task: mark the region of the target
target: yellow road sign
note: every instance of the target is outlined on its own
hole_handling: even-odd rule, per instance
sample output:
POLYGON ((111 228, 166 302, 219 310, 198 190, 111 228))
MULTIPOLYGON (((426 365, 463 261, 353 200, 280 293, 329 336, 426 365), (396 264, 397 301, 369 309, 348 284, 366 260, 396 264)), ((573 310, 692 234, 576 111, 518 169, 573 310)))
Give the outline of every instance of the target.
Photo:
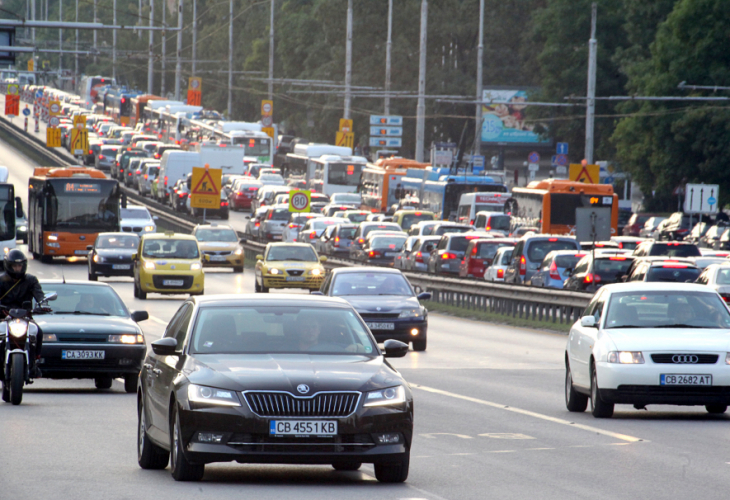
POLYGON ((196 208, 220 209, 220 198, 222 173, 221 169, 212 169, 206 164, 204 168, 198 167, 193 167, 191 183, 191 207, 196 208))
POLYGON ((61 130, 57 128, 46 128, 47 135, 46 142, 47 147, 61 147, 61 130))
POLYGON ((61 111, 61 103, 58 101, 50 101, 48 111, 49 109, 49 115, 52 116, 57 116, 61 111))
POLYGON ((188 88, 189 92, 191 90, 195 91, 202 92, 202 78, 198 77, 189 77, 189 84, 188 88))
POLYGON ((262 132, 266 133, 268 135, 272 138, 274 138, 275 129, 272 127, 262 127, 262 132))
POLYGON ((289 212, 311 212, 311 191, 307 190, 293 190, 289 192, 289 212))
POLYGON ((86 129, 86 116, 84 115, 78 115, 74 117, 74 121, 73 122, 74 128, 81 128, 86 129))
POLYGON ((273 112, 273 101, 269 100, 262 100, 261 103, 261 115, 264 116, 272 116, 273 112))
POLYGON ((11 95, 19 95, 19 85, 17 84, 8 84, 6 94, 11 95))
MULTIPOLYGON (((85 128, 81 129, 77 128, 72 128, 71 133, 70 150, 74 156, 79 156, 83 155, 87 152, 89 148, 88 135, 88 130, 85 128)), ((58 130, 60 134, 60 129, 55 129, 58 130)))
POLYGON ((599 173, 600 169, 599 165, 569 164, 569 179, 573 181, 594 184, 599 184, 599 173))
POLYGON ((344 146, 352 148, 354 143, 354 133, 350 133, 336 132, 336 146, 344 146))
POLYGON ((352 119, 347 119, 341 118, 339 124, 339 132, 344 133, 351 133, 352 131, 353 124, 352 119))
POLYGON ((33 70, 34 72, 34 62, 33 58, 32 58, 27 61, 27 70, 32 72, 33 70))

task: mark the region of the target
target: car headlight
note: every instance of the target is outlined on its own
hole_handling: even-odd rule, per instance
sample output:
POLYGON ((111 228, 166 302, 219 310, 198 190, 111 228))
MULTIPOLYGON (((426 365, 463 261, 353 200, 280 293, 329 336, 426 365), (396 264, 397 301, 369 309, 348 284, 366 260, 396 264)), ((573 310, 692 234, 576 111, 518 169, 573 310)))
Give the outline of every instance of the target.
POLYGON ((145 232, 151 232, 155 230, 155 226, 153 225, 147 225, 149 226, 145 226, 144 229, 145 232))
POLYGON ((314 276, 320 276, 322 273, 321 269, 316 268, 318 269, 312 269, 311 274, 314 276))
POLYGON ((278 269, 274 268, 275 269, 271 269, 268 271, 270 274, 277 275, 281 273, 282 272, 278 269))
POLYGON ((8 326, 10 335, 17 338, 23 337, 27 333, 28 327, 27 321, 16 320, 9 322, 8 326))
POLYGON ((43 342, 55 342, 58 340, 56 334, 48 333, 44 333, 43 336, 43 342))
POLYGON ((16 229, 21 232, 26 232, 27 230, 27 226, 23 225, 20 226, 16 229))
POLYGON ((364 407, 368 407, 392 405, 400 404, 405 402, 405 391, 403 386, 398 386, 365 393, 364 407))
POLYGON ((155 270, 156 268, 156 266, 154 262, 150 261, 146 261, 144 264, 144 269, 151 270, 155 270))
POLYGON ((197 263, 192 263, 190 267, 190 270, 201 270, 202 268, 202 267, 201 263, 195 262, 197 263))
POLYGON ((191 384, 188 387, 188 398, 190 402, 208 405, 233 406, 241 406, 240 401, 234 391, 232 391, 191 384))
POLYGON ((608 353, 608 363, 629 364, 644 364, 644 358, 642 352, 620 351, 612 351, 608 353))
POLYGON ((108 338, 108 343, 136 344, 144 344, 144 339, 143 335, 139 334, 116 334, 114 335, 109 335, 108 338))
POLYGON ((243 248, 239 246, 235 251, 235 255, 242 255, 244 251, 244 249, 243 248))
POLYGON ((104 262, 104 258, 99 256, 97 253, 93 258, 93 261, 97 263, 104 262))
POLYGON ((405 310, 401 311, 398 317, 401 318, 417 318, 421 317, 421 311, 418 309, 407 309, 409 310, 405 310))

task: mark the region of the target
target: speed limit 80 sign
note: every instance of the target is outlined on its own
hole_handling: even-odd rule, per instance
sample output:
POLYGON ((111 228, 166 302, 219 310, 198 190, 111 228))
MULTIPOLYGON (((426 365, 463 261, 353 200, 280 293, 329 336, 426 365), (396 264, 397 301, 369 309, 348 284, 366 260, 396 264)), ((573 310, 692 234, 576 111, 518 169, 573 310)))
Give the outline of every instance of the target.
POLYGON ((311 210, 310 201, 311 203, 311 192, 308 190, 292 190, 289 194, 289 212, 310 212, 311 210))

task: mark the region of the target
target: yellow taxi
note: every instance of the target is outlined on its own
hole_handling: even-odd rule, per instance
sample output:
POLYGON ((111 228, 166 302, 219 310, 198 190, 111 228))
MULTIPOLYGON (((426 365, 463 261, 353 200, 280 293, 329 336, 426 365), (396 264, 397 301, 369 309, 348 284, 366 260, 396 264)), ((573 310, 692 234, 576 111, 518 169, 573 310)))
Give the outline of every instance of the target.
POLYGON ((200 250, 203 256, 202 262, 204 267, 232 267, 235 273, 239 273, 243 272, 244 264, 244 250, 240 243, 236 233, 231 226, 222 224, 210 223, 212 224, 198 225, 194 228, 192 235, 197 239, 200 250))
POLYGON ((270 288, 299 288, 314 291, 319 290, 325 277, 325 270, 322 263, 328 259, 324 256, 319 257, 311 245, 304 243, 286 243, 281 242, 268 244, 263 255, 257 255, 257 262, 255 268, 255 292, 268 293, 270 288))
POLYGON ((169 232, 162 233, 149 233, 141 236, 139 245, 136 253, 132 255, 134 279, 134 296, 141 299, 146 299, 147 293, 204 295, 204 273, 201 260, 201 255, 196 238, 191 235, 169 232))

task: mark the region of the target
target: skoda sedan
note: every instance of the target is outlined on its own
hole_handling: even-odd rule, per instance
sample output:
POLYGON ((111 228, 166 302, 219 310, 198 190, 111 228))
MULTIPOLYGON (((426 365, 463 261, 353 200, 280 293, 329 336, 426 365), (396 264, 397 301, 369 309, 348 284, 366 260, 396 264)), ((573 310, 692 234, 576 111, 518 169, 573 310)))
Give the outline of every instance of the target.
POLYGON ((593 417, 611 418, 616 404, 629 404, 640 410, 651 404, 693 406, 704 406, 709 413, 720 414, 725 412, 730 401, 730 313, 719 293, 703 285, 636 282, 608 285, 600 289, 587 307, 582 318, 572 326, 566 348, 565 396, 567 409, 573 412, 584 412, 590 399, 593 417))
POLYGON ((138 464, 144 469, 164 469, 168 463, 175 480, 198 480, 203 477, 206 464, 216 462, 275 464, 326 464, 344 472, 358 470, 362 463, 373 463, 377 480, 385 482, 403 482, 407 479, 413 432, 413 398, 407 382, 384 358, 405 356, 409 346, 394 340, 386 342, 382 352, 356 311, 344 300, 313 296, 268 296, 239 294, 189 298, 173 316, 163 338, 151 343, 152 351, 145 359, 138 386, 138 464))

